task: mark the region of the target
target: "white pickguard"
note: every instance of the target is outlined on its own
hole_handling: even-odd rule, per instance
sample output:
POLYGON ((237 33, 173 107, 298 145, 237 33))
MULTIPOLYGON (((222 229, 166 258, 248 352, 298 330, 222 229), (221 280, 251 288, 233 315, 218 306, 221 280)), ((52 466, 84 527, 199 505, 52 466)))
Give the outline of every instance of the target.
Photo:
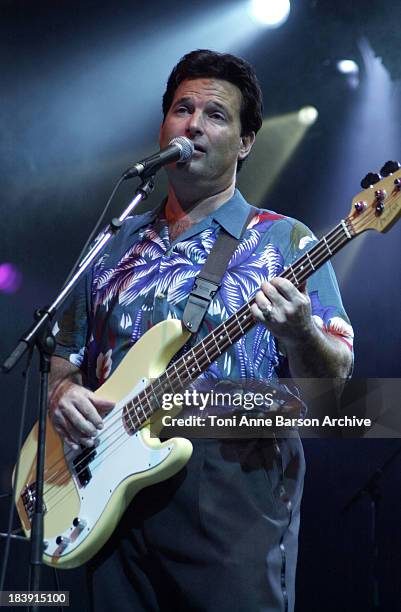
MULTIPOLYGON (((129 436, 122 423, 122 408, 148 384, 148 380, 142 379, 130 394, 117 403, 114 409, 104 420, 104 428, 99 435, 99 442, 96 448, 96 456, 88 465, 91 475, 91 480, 85 486, 81 485, 77 477, 73 476, 81 501, 79 519, 86 522, 83 528, 71 526, 67 531, 58 535, 68 538, 69 542, 67 546, 57 544, 56 537, 47 540, 47 545, 44 555, 51 557, 62 556, 69 553, 82 543, 99 519, 113 493, 120 483, 133 474, 149 471, 167 458, 172 450, 170 446, 158 449, 150 448, 144 441, 141 431, 129 436)), ((68 462, 72 474, 74 474, 73 459, 82 451, 77 451, 68 462)), ((65 445, 64 452, 69 451, 67 457, 71 455, 71 448, 65 445)))

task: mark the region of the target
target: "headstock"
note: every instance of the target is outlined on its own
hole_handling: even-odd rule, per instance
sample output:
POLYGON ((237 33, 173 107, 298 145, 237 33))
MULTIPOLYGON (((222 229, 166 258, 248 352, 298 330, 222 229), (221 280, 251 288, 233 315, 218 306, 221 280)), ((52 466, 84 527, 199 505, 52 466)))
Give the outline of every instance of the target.
POLYGON ((366 188, 353 198, 351 210, 347 218, 347 223, 351 226, 351 230, 355 235, 369 229, 374 229, 380 232, 387 232, 391 227, 401 216, 401 170, 399 162, 389 161, 382 168, 379 174, 369 173, 361 182, 361 186, 366 188))

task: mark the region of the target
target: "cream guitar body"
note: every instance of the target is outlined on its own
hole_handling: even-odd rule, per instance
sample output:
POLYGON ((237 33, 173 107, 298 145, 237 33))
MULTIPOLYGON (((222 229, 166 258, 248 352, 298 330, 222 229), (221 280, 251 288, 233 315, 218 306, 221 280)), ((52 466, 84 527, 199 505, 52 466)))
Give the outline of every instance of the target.
MULTIPOLYGON (((46 564, 62 568, 72 568, 84 563, 95 554, 111 535, 128 505, 138 491, 145 487, 166 479, 180 470, 188 461, 192 452, 192 445, 187 439, 175 438, 162 443, 157 437, 151 436, 149 426, 145 424, 137 431, 133 432, 130 427, 130 418, 124 407, 155 378, 163 372, 174 355, 185 343, 189 334, 182 331, 181 321, 169 320, 157 325, 148 331, 129 352, 110 378, 97 391, 98 395, 116 402, 116 407, 104 418, 104 427, 98 438, 98 443, 94 450, 74 451, 64 444, 53 428, 49 418, 47 422, 44 496, 44 536, 45 548, 43 559, 46 564)), ((16 505, 26 536, 30 535, 30 515, 34 502, 37 441, 37 424, 26 440, 21 453, 18 480, 16 484, 16 505)))

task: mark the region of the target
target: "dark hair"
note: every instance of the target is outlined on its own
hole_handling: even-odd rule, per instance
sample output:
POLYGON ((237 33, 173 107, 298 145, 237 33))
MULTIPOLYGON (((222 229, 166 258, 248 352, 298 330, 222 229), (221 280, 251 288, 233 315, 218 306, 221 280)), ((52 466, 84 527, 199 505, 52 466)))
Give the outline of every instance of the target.
MULTIPOLYGON (((162 105, 164 121, 171 106, 176 91, 181 82, 188 79, 207 78, 216 78, 225 80, 237 86, 241 92, 242 98, 240 114, 241 128, 241 135, 246 135, 252 132, 257 133, 262 124, 263 110, 262 95, 259 83, 253 68, 246 60, 227 53, 220 53, 204 49, 199 49, 184 55, 173 69, 168 79, 162 105)), ((238 170, 240 169, 244 160, 238 162, 238 170)))

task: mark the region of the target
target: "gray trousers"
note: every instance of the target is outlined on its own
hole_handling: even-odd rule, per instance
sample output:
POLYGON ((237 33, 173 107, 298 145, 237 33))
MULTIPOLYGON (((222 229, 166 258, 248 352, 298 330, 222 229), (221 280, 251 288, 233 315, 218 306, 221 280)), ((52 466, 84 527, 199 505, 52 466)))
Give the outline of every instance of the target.
POLYGON ((92 608, 98 612, 104 610, 160 612, 180 611, 221 612, 293 612, 295 599, 295 579, 300 510, 305 466, 302 446, 298 437, 289 439, 223 440, 198 439, 193 441, 195 451, 186 467, 170 479, 141 491, 132 502, 111 539, 87 566, 87 576, 92 608))

